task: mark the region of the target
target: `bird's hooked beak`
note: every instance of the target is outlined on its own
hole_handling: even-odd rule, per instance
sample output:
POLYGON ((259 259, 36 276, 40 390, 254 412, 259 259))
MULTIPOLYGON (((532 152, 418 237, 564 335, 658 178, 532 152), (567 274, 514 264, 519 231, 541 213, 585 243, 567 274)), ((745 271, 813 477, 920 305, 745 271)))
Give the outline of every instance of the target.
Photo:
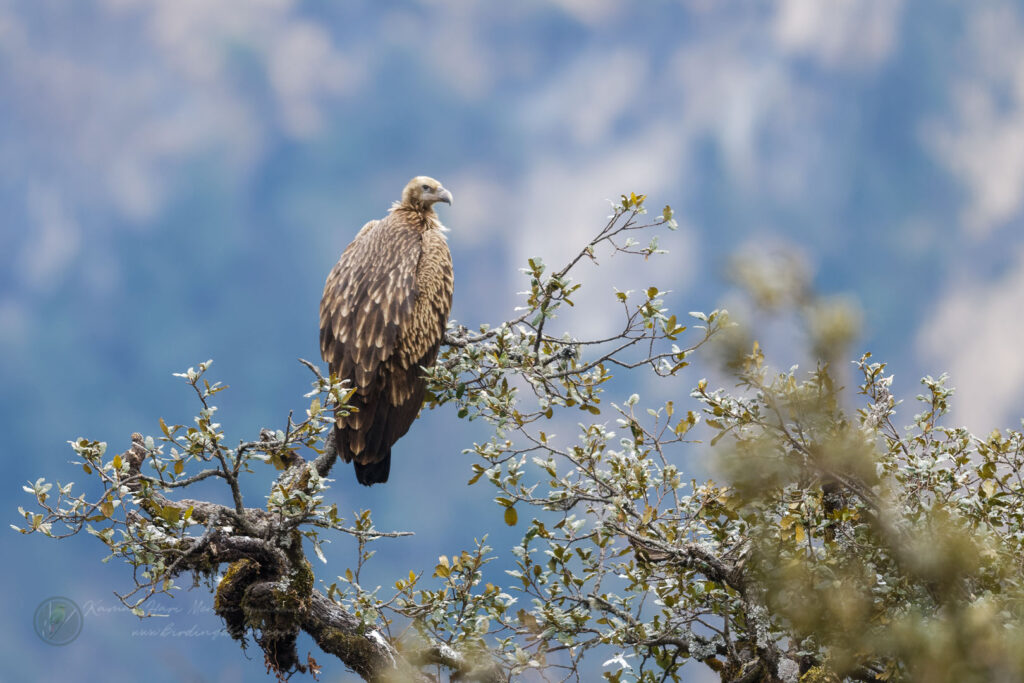
POLYGON ((446 203, 450 206, 452 205, 453 197, 450 191, 442 187, 439 189, 437 201, 446 203))

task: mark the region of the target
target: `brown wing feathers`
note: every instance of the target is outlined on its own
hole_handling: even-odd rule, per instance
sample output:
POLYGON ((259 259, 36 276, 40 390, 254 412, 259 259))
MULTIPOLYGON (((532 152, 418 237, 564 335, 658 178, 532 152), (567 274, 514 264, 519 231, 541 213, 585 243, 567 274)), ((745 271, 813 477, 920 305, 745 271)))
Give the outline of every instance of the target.
POLYGON ((442 227, 429 204, 416 206, 405 200, 412 186, 414 194, 429 181, 438 201, 450 201, 450 194, 433 179, 418 177, 408 185, 402 199, 383 220, 368 222, 346 249, 326 280, 320 313, 321 354, 337 377, 351 380, 357 389, 350 401, 357 410, 336 420, 335 439, 340 454, 345 461, 354 461, 358 480, 367 485, 388 480, 391 446, 408 431, 422 403, 426 391, 421 368, 433 365, 450 310, 452 291, 452 272, 450 254, 441 232, 442 227))

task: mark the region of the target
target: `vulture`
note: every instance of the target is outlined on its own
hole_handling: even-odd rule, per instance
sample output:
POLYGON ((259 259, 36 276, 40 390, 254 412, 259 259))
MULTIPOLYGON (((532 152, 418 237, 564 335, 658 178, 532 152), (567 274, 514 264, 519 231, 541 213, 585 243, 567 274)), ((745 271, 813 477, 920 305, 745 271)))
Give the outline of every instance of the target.
POLYGON ((348 402, 356 409, 345 416, 336 411, 334 432, 336 449, 345 462, 353 462, 358 482, 367 486, 388 481, 392 445, 409 430, 423 402, 426 388, 424 369, 434 364, 446 326, 453 294, 453 267, 442 224, 432 206, 437 202, 452 203, 452 194, 433 178, 420 176, 411 179, 385 217, 366 223, 345 250, 327 278, 320 307, 320 345, 322 357, 338 380, 347 379, 356 390, 348 402))

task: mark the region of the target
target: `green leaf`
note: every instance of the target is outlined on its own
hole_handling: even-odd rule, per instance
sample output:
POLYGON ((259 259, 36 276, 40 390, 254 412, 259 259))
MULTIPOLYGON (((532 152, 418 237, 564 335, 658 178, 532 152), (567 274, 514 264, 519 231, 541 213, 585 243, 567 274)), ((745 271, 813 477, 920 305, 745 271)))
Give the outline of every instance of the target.
POLYGON ((674 433, 678 436, 682 436, 685 434, 694 426, 695 422, 692 411, 690 411, 688 417, 680 420, 674 428, 674 433))
POLYGON ((180 518, 181 512, 180 508, 170 505, 163 507, 160 512, 160 516, 171 525, 177 524, 180 518))
POLYGON ((509 526, 515 526, 518 520, 517 513, 514 507, 507 507, 504 514, 504 519, 505 523, 509 526))
POLYGON ((483 474, 486 471, 484 467, 476 463, 475 462, 472 466, 474 473, 473 477, 467 482, 468 485, 472 485, 476 483, 480 478, 483 474))

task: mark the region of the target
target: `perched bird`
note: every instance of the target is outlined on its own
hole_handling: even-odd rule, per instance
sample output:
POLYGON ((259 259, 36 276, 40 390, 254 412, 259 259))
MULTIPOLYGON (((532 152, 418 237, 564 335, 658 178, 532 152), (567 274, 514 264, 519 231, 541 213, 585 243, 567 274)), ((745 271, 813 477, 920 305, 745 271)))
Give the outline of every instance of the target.
POLYGON ((336 414, 335 441, 338 452, 346 462, 353 461, 357 478, 364 486, 388 481, 392 445, 408 431, 423 402, 426 386, 422 369, 434 364, 445 329, 453 295, 453 267, 442 224, 432 206, 438 202, 452 203, 452 194, 433 178, 419 175, 410 181, 384 218, 365 223, 327 277, 320 309, 320 343, 322 356, 337 379, 349 379, 356 390, 349 403, 358 409, 347 415, 336 414))

